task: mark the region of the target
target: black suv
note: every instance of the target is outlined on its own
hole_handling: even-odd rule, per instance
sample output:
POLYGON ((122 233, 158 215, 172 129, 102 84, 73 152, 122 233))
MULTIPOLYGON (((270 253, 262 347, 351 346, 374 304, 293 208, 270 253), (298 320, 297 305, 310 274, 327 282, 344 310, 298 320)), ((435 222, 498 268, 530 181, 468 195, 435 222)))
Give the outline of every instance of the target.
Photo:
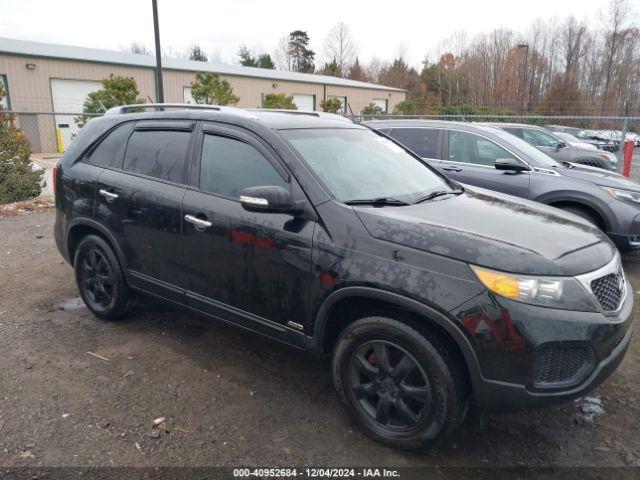
POLYGON ((125 107, 88 122, 62 158, 55 175, 56 207, 55 236, 60 253, 73 265, 81 296, 95 316, 116 320, 131 310, 135 294, 142 292, 263 335, 329 360, 337 394, 364 430, 379 441, 398 448, 420 449, 443 439, 461 423, 470 404, 484 411, 503 411, 549 405, 584 394, 609 376, 621 361, 629 343, 633 297, 615 247, 603 233, 577 217, 549 207, 453 182, 398 144, 363 126, 317 113, 252 112, 221 107, 198 110, 171 110, 125 114, 125 107))
POLYGON ((366 122, 366 125, 389 136, 410 149, 430 165, 455 181, 505 193, 553 206, 579 216, 606 232, 620 250, 640 249, 640 185, 616 173, 585 165, 557 161, 526 141, 502 129, 484 124, 425 120, 385 120, 366 122))

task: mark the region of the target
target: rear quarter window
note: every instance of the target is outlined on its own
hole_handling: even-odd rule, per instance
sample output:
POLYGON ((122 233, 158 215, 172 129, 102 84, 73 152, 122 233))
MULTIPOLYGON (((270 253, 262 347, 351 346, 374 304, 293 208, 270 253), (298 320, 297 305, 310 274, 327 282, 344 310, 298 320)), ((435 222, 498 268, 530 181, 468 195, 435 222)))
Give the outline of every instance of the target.
POLYGON ((132 127, 132 123, 125 123, 115 128, 95 147, 84 157, 84 161, 93 165, 104 167, 120 168, 122 163, 122 154, 132 127))

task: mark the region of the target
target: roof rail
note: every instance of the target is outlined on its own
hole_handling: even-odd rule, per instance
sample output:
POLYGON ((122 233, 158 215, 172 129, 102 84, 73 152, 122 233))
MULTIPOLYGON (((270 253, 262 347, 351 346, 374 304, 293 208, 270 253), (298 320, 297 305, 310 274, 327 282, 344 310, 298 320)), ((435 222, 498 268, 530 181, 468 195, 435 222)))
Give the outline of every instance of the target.
POLYGON ((256 117, 250 114, 245 110, 233 107, 204 104, 178 103, 144 103, 140 104, 123 105, 110 108, 105 113, 105 115, 123 114, 134 110, 153 109, 160 112, 166 108, 174 109, 173 108, 181 109, 209 110, 232 113, 255 119, 256 117))
POLYGON ((326 112, 322 112, 306 110, 277 109, 256 108, 254 109, 247 109, 248 111, 259 112, 271 112, 288 114, 293 115, 300 115, 313 116, 319 118, 331 118, 336 120, 340 120, 351 123, 352 121, 348 118, 341 115, 326 112))

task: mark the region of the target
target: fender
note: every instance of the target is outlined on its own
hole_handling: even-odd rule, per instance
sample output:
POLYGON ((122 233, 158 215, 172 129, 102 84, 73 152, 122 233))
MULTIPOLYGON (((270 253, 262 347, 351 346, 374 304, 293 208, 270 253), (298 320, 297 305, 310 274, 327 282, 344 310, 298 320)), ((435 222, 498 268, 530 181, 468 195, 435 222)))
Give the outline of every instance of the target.
POLYGON ((469 339, 454 325, 452 321, 440 312, 422 303, 395 293, 368 287, 354 286, 342 288, 330 294, 321 305, 316 316, 314 327, 313 336, 309 338, 310 342, 308 349, 315 356, 321 356, 324 340, 325 328, 332 309, 339 301, 351 297, 365 297, 378 300, 382 300, 406 309, 435 323, 448 333, 463 354, 472 381, 474 385, 481 381, 482 377, 476 355, 469 339))
MULTIPOLYGON (((123 271, 126 272, 126 263, 124 253, 120 245, 109 229, 99 222, 94 219, 85 217, 78 217, 71 221, 68 226, 65 236, 65 247, 67 251, 67 255, 70 257, 69 244, 69 236, 72 229, 79 225, 91 227, 105 236, 113 247, 123 271)), ((73 264, 73 259, 70 258, 70 263, 73 264)))
POLYGON ((611 212, 608 206, 600 200, 582 192, 572 191, 558 191, 545 194, 531 200, 551 206, 550 203, 563 202, 570 202, 594 210, 603 219, 607 231, 610 231, 613 227, 611 223, 611 212))

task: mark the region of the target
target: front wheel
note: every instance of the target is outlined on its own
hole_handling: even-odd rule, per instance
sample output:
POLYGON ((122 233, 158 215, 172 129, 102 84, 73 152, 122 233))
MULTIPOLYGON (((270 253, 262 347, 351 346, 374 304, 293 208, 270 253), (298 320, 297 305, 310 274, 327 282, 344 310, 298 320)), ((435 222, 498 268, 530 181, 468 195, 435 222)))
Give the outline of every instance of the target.
POLYGON ((102 238, 96 235, 87 235, 79 243, 74 256, 74 265, 77 284, 82 298, 91 312, 102 318, 111 320, 121 318, 131 309, 134 299, 133 294, 127 286, 117 258, 109 244, 102 238))
POLYGON ((463 367, 445 344, 435 336, 426 337, 407 324, 389 317, 367 317, 350 324, 339 337, 333 355, 332 370, 335 387, 342 401, 364 431, 379 442, 400 449, 414 450, 427 448, 445 439, 463 420, 467 406, 467 383, 463 367))

